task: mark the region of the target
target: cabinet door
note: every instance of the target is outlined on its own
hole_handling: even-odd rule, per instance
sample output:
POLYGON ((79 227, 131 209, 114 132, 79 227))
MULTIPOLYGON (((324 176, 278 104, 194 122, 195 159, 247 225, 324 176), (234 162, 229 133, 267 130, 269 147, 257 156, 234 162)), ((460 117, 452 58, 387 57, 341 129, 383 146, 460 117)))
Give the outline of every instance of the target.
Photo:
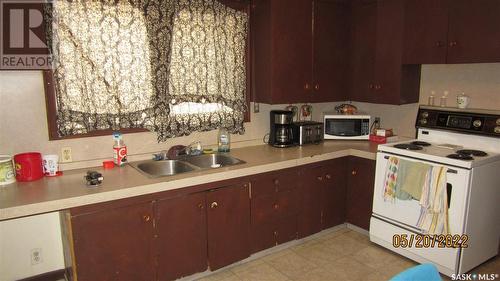
POLYGON ((309 102, 321 102, 342 101, 347 99, 348 75, 347 71, 349 62, 348 58, 349 34, 350 27, 349 6, 345 1, 336 1, 316 0, 314 2, 313 57, 313 93, 309 102))
POLYGON ((347 222, 367 230, 369 229, 369 223, 372 211, 374 185, 375 169, 375 161, 356 157, 350 157, 349 162, 347 196, 347 222))
POLYGON ((312 90, 312 0, 271 0, 272 22, 272 56, 272 100, 273 103, 284 103, 303 102, 307 101, 312 90))
POLYGON ((252 208, 251 221, 252 225, 264 224, 273 222, 283 218, 292 216, 297 214, 298 210, 298 204, 299 198, 298 189, 293 189, 295 190, 290 190, 276 193, 266 196, 256 198, 252 198, 251 206, 252 208))
POLYGON ((375 102, 377 98, 373 95, 374 83, 374 71, 376 48, 377 24, 377 3, 374 1, 353 1, 351 30, 351 55, 350 99, 355 101, 366 102, 375 102))
POLYGON ((77 279, 81 281, 110 280, 155 280, 155 265, 152 252, 153 230, 153 209, 152 202, 104 210, 99 212, 80 215, 71 218, 77 279))
POLYGON ((448 24, 448 0, 406 0, 405 13, 405 22, 403 64, 440 64, 446 62, 448 24))
POLYGON ((300 186, 301 202, 301 208, 299 216, 298 227, 299 228, 298 233, 299 239, 321 231, 322 200, 321 197, 324 184, 323 179, 323 170, 321 166, 315 165, 305 166, 300 172, 301 174, 300 186))
POLYGON ((269 223, 264 223, 252 225, 252 238, 251 236, 252 244, 252 253, 255 253, 289 241, 293 240, 297 238, 297 217, 298 216, 294 215, 289 217, 281 219, 276 220, 269 223))
POLYGON ((158 280, 173 280, 199 272, 207 270, 207 249, 206 210, 205 193, 196 193, 180 197, 157 201, 156 208, 157 244, 158 266, 158 280))
POLYGON ((500 1, 496 0, 455 0, 450 2, 450 13, 448 39, 448 55, 447 59, 448 63, 477 63, 500 62, 500 1))
POLYGON ((209 266, 211 270, 215 270, 250 256, 250 242, 249 238, 250 228, 250 210, 249 187, 249 183, 243 183, 208 191, 207 196, 208 254, 209 266))
POLYGON ((324 229, 345 223, 346 189, 347 179, 346 177, 348 158, 346 157, 341 158, 330 161, 323 167, 324 171, 324 178, 325 184, 323 189, 322 202, 322 207, 323 211, 322 218, 322 228, 324 229))

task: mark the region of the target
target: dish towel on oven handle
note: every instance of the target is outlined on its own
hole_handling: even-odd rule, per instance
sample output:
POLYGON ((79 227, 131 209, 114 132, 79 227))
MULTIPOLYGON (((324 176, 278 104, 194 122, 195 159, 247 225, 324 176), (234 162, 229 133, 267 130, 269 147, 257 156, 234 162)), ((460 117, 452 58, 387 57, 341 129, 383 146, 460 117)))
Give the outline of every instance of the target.
MULTIPOLYGON (((425 179, 419 181, 422 191, 419 198, 413 198, 419 201, 421 208, 420 215, 418 220, 416 226, 428 233, 435 234, 449 234, 448 219, 447 192, 446 189, 446 175, 447 169, 441 166, 435 166, 423 164, 428 166, 427 172, 419 174, 425 179)), ((383 195, 384 201, 388 201, 395 202, 395 199, 406 200, 413 199, 403 190, 402 186, 415 183, 410 183, 407 179, 408 174, 406 170, 415 168, 412 162, 392 156, 388 160, 384 181, 383 195)), ((421 171, 422 167, 418 167, 421 171)))
MULTIPOLYGON (((388 161, 384 181, 383 195, 384 201, 388 201, 395 202, 394 199, 404 200, 408 200, 413 199, 411 195, 403 189, 406 183, 415 184, 416 180, 412 180, 414 177, 409 176, 412 168, 415 166, 415 162, 408 161, 391 156, 388 161)), ((413 188, 421 190, 423 184, 419 184, 421 185, 413 188)))
POLYGON ((427 174, 424 186, 423 186, 420 200, 421 210, 419 218, 416 226, 431 234, 449 234, 448 215, 447 182, 447 168, 442 166, 431 166, 431 168, 427 174))
POLYGON ((394 202, 394 201, 396 194, 396 190, 395 190, 397 182, 399 162, 400 159, 396 157, 392 156, 388 159, 384 180, 384 184, 383 195, 384 201, 390 201, 394 202))

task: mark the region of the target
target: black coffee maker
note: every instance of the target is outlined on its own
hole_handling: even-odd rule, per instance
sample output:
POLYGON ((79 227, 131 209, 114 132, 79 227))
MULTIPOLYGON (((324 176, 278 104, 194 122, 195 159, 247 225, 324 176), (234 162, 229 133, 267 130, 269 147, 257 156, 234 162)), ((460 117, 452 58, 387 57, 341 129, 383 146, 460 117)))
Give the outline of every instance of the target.
POLYGON ((270 129, 269 144, 276 147, 289 147, 295 145, 293 138, 292 125, 293 115, 293 111, 279 110, 272 110, 270 113, 270 129))

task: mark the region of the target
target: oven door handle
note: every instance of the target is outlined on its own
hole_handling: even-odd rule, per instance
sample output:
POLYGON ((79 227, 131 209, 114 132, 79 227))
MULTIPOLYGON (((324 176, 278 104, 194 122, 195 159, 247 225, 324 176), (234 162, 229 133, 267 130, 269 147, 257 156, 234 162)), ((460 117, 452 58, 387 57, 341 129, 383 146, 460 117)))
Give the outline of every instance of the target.
MULTIPOLYGON (((456 174, 458 174, 458 171, 453 169, 447 169, 447 173, 456 174)), ((384 156, 384 159, 389 159, 389 156, 384 156)))

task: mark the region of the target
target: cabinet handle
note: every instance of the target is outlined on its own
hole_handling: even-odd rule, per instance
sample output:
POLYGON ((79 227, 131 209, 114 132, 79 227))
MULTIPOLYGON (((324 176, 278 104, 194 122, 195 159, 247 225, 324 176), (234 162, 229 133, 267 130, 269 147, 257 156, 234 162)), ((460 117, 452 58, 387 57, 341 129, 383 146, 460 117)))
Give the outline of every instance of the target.
POLYGON ((143 215, 143 219, 145 222, 149 222, 151 219, 150 215, 143 215))
POLYGON ((278 236, 278 232, 277 231, 273 231, 275 232, 273 233, 275 237, 278 236))
POLYGON ((317 178, 320 182, 321 180, 322 182, 323 178, 322 176, 318 176, 317 178))
POLYGON ((379 90, 383 87, 379 84, 376 84, 375 86, 375 90, 379 90))
POLYGON ((279 204, 277 203, 276 202, 273 206, 273 207, 275 210, 279 209, 279 204))
POLYGON ((436 41, 435 46, 438 47, 443 47, 443 43, 440 41, 436 41))
POLYGON ((374 88, 374 84, 370 83, 368 86, 369 89, 373 89, 374 88))
POLYGON ((455 41, 451 41, 449 44, 450 47, 454 47, 457 46, 457 42, 455 41))
POLYGON ((304 89, 307 90, 311 89, 310 88, 310 84, 308 83, 307 83, 304 85, 304 89))
POLYGON ((277 179, 275 179, 274 182, 275 185, 278 185, 279 184, 279 180, 277 179))
POLYGON ((317 83, 314 87, 314 88, 317 92, 320 88, 320 85, 318 84, 317 83))
POLYGON ((204 209, 204 205, 201 203, 200 202, 197 206, 200 210, 204 209))
POLYGON ((216 202, 212 202, 210 206, 213 210, 214 209, 218 207, 218 203, 216 202))
POLYGON ((327 174, 325 175, 326 179, 331 179, 331 175, 329 174, 327 174))
POLYGON ((351 173, 352 175, 356 175, 357 173, 356 169, 355 171, 354 169, 351 173))

